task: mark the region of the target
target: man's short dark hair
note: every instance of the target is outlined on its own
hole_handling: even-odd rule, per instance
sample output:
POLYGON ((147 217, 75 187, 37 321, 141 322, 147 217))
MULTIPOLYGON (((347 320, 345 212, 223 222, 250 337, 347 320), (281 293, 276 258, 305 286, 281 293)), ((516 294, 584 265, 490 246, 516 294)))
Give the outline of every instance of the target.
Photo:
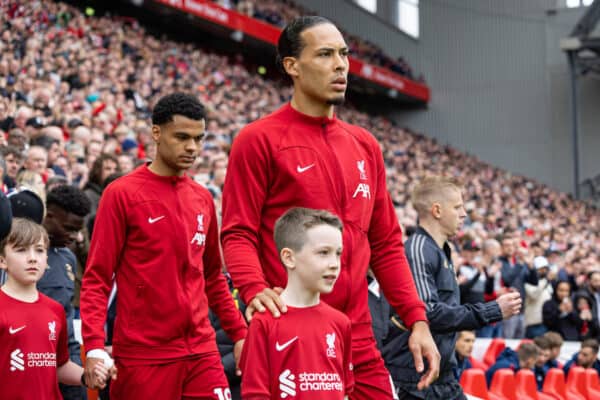
POLYGON ((538 347, 533 343, 524 343, 519 346, 519 347, 517 351, 519 360, 522 362, 538 356, 538 347))
POLYGON ((289 248, 295 251, 300 251, 307 241, 306 233, 309 228, 321 225, 329 225, 341 231, 343 226, 339 218, 328 211, 298 207, 294 207, 285 212, 276 222, 274 228, 274 240, 279 253, 284 248, 289 248))
POLYGON ((594 353, 598 353, 599 349, 599 344, 597 340, 595 339, 585 339, 581 344, 581 349, 586 348, 584 347, 591 348, 594 353))
POLYGON ((191 95, 183 93, 172 93, 161 98, 155 106, 152 112, 152 123, 155 125, 163 125, 167 123, 172 122, 175 115, 181 115, 190 119, 199 121, 205 119, 206 114, 205 109, 201 102, 195 97, 191 95))
POLYGON ((64 210, 68 213, 71 213, 84 218, 91 211, 91 203, 89 199, 82 190, 70 185, 63 185, 55 188, 48 193, 46 203, 48 209, 52 205, 56 206, 64 210))
POLYGON ((283 59, 287 57, 299 57, 305 45, 301 37, 302 32, 317 25, 324 24, 334 24, 326 18, 319 16, 302 16, 294 19, 283 29, 278 39, 276 65, 285 73, 283 66, 283 59))

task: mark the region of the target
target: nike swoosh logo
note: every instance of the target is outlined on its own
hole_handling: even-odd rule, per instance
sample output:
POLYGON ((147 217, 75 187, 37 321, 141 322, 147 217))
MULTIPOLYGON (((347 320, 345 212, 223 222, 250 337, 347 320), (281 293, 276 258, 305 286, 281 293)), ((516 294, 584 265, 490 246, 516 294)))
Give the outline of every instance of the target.
POLYGON ((297 167, 297 171, 298 173, 302 173, 308 170, 313 167, 314 167, 315 164, 314 163, 307 166, 303 167, 302 168, 299 164, 297 167))
POLYGON ((149 217, 148 220, 149 223, 152 224, 153 224, 158 221, 164 218, 165 217, 164 215, 159 217, 153 218, 149 217))
POLYGON ((25 325, 23 326, 22 326, 18 328, 13 329, 11 325, 11 327, 9 327, 9 334, 11 334, 11 335, 16 333, 22 330, 27 326, 25 325))
POLYGON ((277 342, 276 343, 276 350, 278 351, 282 351, 298 339, 298 336, 295 337, 281 345, 277 342))

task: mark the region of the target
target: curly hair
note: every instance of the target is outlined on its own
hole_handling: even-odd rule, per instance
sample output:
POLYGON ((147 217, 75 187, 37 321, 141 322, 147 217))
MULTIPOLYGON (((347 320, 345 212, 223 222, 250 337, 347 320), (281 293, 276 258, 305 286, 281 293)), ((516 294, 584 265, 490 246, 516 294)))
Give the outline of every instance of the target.
POLYGON ((91 211, 91 203, 89 199, 81 189, 68 185, 61 185, 51 190, 47 195, 46 204, 47 208, 54 205, 70 213, 72 213, 81 217, 85 217, 91 211))
POLYGON ((183 93, 173 93, 160 98, 154 108, 152 114, 152 123, 155 125, 163 125, 173 121, 174 115, 181 115, 190 119, 199 121, 205 119, 206 113, 205 108, 197 98, 191 95, 183 93))
POLYGON ((302 32, 317 25, 324 24, 334 24, 326 18, 319 16, 301 16, 294 19, 284 28, 279 37, 277 47, 277 51, 276 64, 280 71, 285 73, 285 69, 283 67, 283 59, 287 57, 293 57, 298 58, 305 45, 301 37, 302 32))

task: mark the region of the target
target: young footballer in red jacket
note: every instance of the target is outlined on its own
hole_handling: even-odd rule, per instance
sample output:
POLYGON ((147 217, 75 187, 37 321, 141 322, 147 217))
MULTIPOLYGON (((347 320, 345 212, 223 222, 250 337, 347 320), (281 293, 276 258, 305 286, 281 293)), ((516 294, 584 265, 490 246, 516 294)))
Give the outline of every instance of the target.
POLYGON ((427 325, 424 305, 419 299, 404 252, 401 232, 387 188, 383 157, 377 140, 366 130, 340 121, 334 114, 334 105, 343 103, 348 73, 348 48, 339 30, 329 21, 320 17, 301 17, 291 22, 282 32, 278 45, 279 61, 294 85, 292 101, 272 114, 245 127, 233 143, 223 195, 223 220, 222 239, 226 264, 244 300, 248 305, 247 316, 268 309, 276 317, 288 310, 279 295, 287 280, 285 269, 279 264, 279 255, 273 240, 273 224, 288 208, 296 206, 328 210, 340 218, 344 225, 342 267, 335 289, 322 297, 325 302, 343 312, 351 319, 352 327, 355 388, 351 397, 355 399, 392 399, 393 389, 373 336, 368 306, 367 269, 371 267, 387 298, 412 333, 410 343, 417 371, 424 372, 419 387, 428 386, 438 374, 439 356, 427 325), (428 360, 427 372, 424 365, 423 356, 428 360))
POLYGON ((118 379, 111 384, 111 399, 228 399, 231 395, 216 344, 215 334, 208 317, 209 307, 216 313, 225 331, 235 343, 234 354, 238 359, 247 330, 246 325, 231 296, 222 269, 216 213, 210 192, 183 174, 193 163, 200 149, 205 127, 203 106, 192 96, 177 93, 161 98, 154 108, 152 116, 152 134, 157 146, 156 156, 151 164, 142 166, 108 186, 99 204, 87 265, 83 279, 81 299, 82 333, 87 354, 86 373, 101 359, 108 356, 103 352, 105 337, 104 329, 108 298, 115 280, 117 288, 117 317, 114 325, 113 352, 118 370, 118 379))
POLYGON ((94 376, 95 382, 84 380, 83 368, 69 360, 66 318, 62 305, 39 292, 36 286, 47 267, 47 255, 49 240, 46 232, 42 226, 26 219, 15 218, 11 230, 5 239, 0 241, 0 268, 7 270, 7 280, 0 290, 0 368, 0 399, 26 400, 31 399, 51 400, 62 399, 58 382, 70 385, 80 385, 88 382, 96 386, 104 386, 109 372, 102 362, 95 366, 94 376))
POLYGON ((289 310, 278 319, 269 313, 259 314, 252 319, 241 363, 244 374, 242 380, 242 397, 246 400, 276 400, 288 397, 300 400, 343 400, 353 390, 353 378, 351 356, 351 322, 343 313, 320 301, 320 293, 331 293, 340 271, 340 258, 342 251, 342 222, 329 212, 304 208, 292 208, 276 221, 274 237, 284 267, 288 274, 287 286, 280 295, 289 310))

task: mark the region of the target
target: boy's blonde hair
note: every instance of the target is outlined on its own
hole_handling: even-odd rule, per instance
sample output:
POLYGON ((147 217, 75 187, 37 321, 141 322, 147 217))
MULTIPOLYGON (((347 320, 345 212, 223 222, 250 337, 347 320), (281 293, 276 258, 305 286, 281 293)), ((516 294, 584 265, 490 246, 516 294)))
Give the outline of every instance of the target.
POLYGON ((339 218, 327 211, 296 207, 288 210, 276 221, 274 229, 274 238, 278 253, 284 248, 289 248, 295 251, 300 251, 307 241, 306 231, 313 227, 321 225, 329 225, 342 231, 343 227, 342 223, 339 218))
POLYGON ((13 247, 27 247, 35 245, 41 240, 42 240, 46 249, 49 247, 49 240, 48 235, 44 227, 30 220, 22 218, 14 218, 12 224, 11 230, 7 237, 4 240, 0 241, 0 254, 5 255, 5 248, 8 244, 13 247))
POLYGON ((463 185, 458 179, 452 177, 440 176, 430 176, 425 178, 417 184, 412 193, 412 205, 420 216, 427 215, 433 203, 441 201, 442 197, 445 195, 444 191, 450 189, 462 191, 463 185))

